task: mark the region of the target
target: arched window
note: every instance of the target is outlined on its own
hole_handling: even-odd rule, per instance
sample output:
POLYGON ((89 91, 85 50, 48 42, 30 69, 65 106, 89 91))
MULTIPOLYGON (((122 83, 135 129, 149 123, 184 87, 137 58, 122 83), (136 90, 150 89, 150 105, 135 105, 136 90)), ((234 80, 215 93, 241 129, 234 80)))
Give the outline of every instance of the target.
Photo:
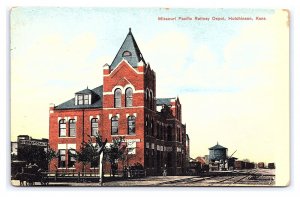
POLYGON ((130 51, 124 51, 122 55, 124 57, 131 56, 132 55, 130 51))
POLYGON ((136 120, 135 116, 129 116, 128 119, 128 134, 130 135, 134 135, 135 133, 135 118, 136 120))
POLYGON ((126 100, 125 106, 127 107, 131 107, 133 102, 132 103, 133 99, 133 92, 132 88, 127 88, 125 92, 126 100))
POLYGON ((119 117, 115 116, 111 118, 111 135, 117 135, 118 133, 118 126, 119 128, 118 118, 119 117))
POLYGON ((121 107, 121 98, 122 94, 121 89, 120 90, 119 88, 115 90, 114 95, 114 107, 118 108, 121 107))
POLYGON ((69 136, 72 137, 76 137, 76 123, 75 119, 70 119, 69 122, 69 136))
POLYGON ((150 109, 153 109, 153 94, 154 93, 150 92, 150 97, 149 95, 150 99, 149 97, 150 106, 150 109))
POLYGON ((91 135, 93 136, 97 136, 98 132, 98 119, 97 118, 93 118, 92 120, 91 118, 91 135))
POLYGON ((59 122, 59 137, 66 137, 66 123, 65 119, 61 119, 59 122))

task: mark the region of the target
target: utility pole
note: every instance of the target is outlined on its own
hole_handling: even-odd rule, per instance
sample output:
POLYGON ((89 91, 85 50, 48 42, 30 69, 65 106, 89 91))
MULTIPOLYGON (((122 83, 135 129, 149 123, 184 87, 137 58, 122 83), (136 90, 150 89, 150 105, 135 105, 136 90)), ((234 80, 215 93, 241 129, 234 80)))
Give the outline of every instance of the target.
POLYGON ((100 154, 99 169, 99 183, 101 187, 103 184, 103 178, 102 180, 103 174, 103 170, 102 169, 103 165, 102 160, 103 162, 103 150, 100 154))
POLYGON ((100 148, 99 152, 100 156, 99 161, 99 185, 102 186, 103 184, 103 154, 105 146, 107 142, 107 138, 103 143, 102 141, 102 146, 100 148))

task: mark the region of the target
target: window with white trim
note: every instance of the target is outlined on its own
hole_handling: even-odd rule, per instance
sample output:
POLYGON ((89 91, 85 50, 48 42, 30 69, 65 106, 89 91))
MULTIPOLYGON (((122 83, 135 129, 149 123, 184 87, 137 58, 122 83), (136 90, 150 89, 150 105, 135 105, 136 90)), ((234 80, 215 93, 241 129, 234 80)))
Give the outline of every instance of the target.
POLYGON ((76 151, 72 149, 68 150, 68 167, 71 168, 75 168, 76 156, 76 151))
POLYGON ((70 119, 69 122, 69 136, 72 137, 76 137, 76 120, 74 119, 70 119))
POLYGON ((117 120, 119 120, 117 116, 113 116, 111 119, 111 135, 118 135, 118 133, 119 121, 117 120))
POLYGON ((60 149, 59 152, 58 163, 58 167, 61 168, 65 168, 66 166, 66 150, 64 149, 60 149))
MULTIPOLYGON (((88 105, 90 104, 89 99, 90 94, 76 94, 75 99, 77 99, 77 105, 88 105)), ((76 102, 75 103, 76 105, 76 102)))
POLYGON ((98 134, 98 118, 92 118, 91 121, 91 135, 93 136, 97 136, 98 134))
POLYGON ((126 101, 125 104, 126 107, 132 107, 133 105, 133 92, 132 88, 127 88, 125 92, 126 101))
POLYGON ((129 116, 128 119, 128 134, 130 135, 134 135, 135 133, 135 118, 136 120, 135 116, 129 116))
POLYGON ((83 105, 83 95, 82 94, 78 94, 77 97, 77 101, 78 105, 83 105))
POLYGON ((114 93, 114 107, 117 108, 121 107, 121 99, 122 93, 120 88, 117 88, 114 93))
POLYGON ((59 137, 66 137, 66 123, 65 119, 61 119, 59 122, 59 137))

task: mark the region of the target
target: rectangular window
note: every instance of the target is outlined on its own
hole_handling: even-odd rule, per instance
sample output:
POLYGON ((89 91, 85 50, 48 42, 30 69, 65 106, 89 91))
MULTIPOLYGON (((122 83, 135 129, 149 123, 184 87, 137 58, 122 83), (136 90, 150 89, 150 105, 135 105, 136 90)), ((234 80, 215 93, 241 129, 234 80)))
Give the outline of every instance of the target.
POLYGON ((91 121, 91 132, 92 136, 97 136, 98 132, 98 119, 97 118, 93 118, 91 121))
POLYGON ((62 137, 66 137, 66 123, 64 119, 62 120, 60 120, 59 125, 59 136, 62 137))
POLYGON ((65 168, 66 166, 66 155, 65 157, 66 153, 66 150, 62 149, 59 150, 58 167, 61 168, 65 168))
POLYGON ((78 105, 82 105, 83 103, 83 95, 79 95, 77 96, 78 100, 78 105))
POLYGON ((89 95, 87 94, 88 95, 84 95, 84 104, 89 104, 89 95))
POLYGON ((76 151, 74 150, 68 150, 68 167, 71 168, 75 168, 76 156, 76 151))
POLYGON ((72 118, 69 122, 69 136, 72 137, 76 137, 76 121, 73 119, 72 118))
POLYGON ((113 135, 117 135, 118 133, 118 124, 119 126, 118 121, 118 116, 117 118, 116 116, 112 118, 111 123, 111 134, 113 135))
POLYGON ((134 135, 135 133, 135 117, 133 116, 129 116, 128 119, 128 134, 130 135, 134 135))

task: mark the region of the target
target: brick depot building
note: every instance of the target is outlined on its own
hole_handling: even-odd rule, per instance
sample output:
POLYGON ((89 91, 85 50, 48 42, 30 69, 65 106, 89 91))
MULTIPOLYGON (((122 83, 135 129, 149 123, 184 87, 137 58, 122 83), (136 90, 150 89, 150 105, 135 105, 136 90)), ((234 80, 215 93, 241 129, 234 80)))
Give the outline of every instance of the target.
MULTIPOLYGON (((146 170, 148 175, 162 175, 163 165, 167 166, 168 175, 180 175, 185 173, 186 163, 186 127, 181 120, 181 106, 179 98, 157 98, 156 93, 156 74, 145 61, 141 53, 130 29, 122 45, 110 66, 106 63, 103 67, 103 85, 92 89, 86 89, 76 92, 73 98, 57 106, 50 106, 49 114, 50 118, 49 143, 51 148, 59 152, 59 157, 51 161, 50 171, 60 170, 69 171, 82 171, 82 164, 75 161, 70 153, 74 149, 79 150, 82 142, 90 140, 89 135, 95 142, 95 135, 98 133, 111 144, 113 137, 124 136, 127 144, 127 157, 126 161, 119 162, 118 167, 120 171, 124 165, 132 165, 138 162, 142 164, 146 170)), ((88 164, 86 170, 93 170, 95 166, 88 164)), ((106 163, 104 167, 106 174, 109 169, 106 163)))

